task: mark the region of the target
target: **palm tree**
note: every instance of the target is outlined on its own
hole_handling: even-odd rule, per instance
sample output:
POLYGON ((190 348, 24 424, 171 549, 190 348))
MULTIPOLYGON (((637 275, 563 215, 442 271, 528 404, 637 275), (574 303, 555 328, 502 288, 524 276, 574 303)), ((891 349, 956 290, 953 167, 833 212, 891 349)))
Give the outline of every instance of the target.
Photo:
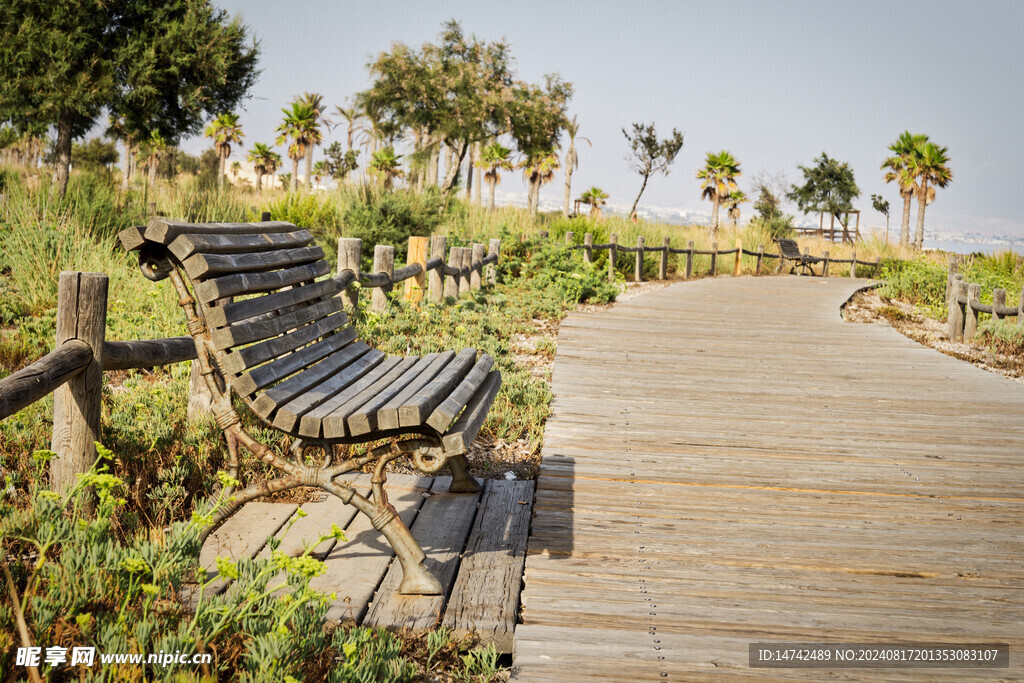
POLYGON ((401 155, 396 155, 393 147, 389 146, 373 153, 369 167, 370 172, 379 178, 385 190, 392 189, 394 179, 403 177, 403 173, 400 164, 401 155))
POLYGON ((323 176, 328 175, 325 162, 322 160, 314 163, 312 167, 312 173, 316 183, 317 188, 319 188, 321 179, 323 176))
POLYGON ((346 108, 336 105, 335 108, 336 113, 346 122, 347 140, 347 149, 351 150, 356 140, 356 135, 365 132, 361 122, 366 118, 361 109, 356 106, 346 108))
POLYGON ((915 234, 915 245, 918 250, 923 249, 924 219, 926 206, 934 200, 936 187, 944 188, 952 182, 953 174, 949 166, 948 147, 941 147, 929 141, 917 144, 914 156, 911 159, 909 167, 916 181, 917 188, 918 213, 915 234))
POLYGON ((928 142, 928 136, 921 134, 912 134, 908 131, 905 131, 887 148, 894 154, 883 162, 881 169, 886 171, 884 178, 885 182, 896 182, 901 196, 904 201, 900 237, 900 246, 906 246, 910 240, 910 224, 911 202, 916 190, 916 181, 910 169, 910 163, 916 153, 917 145, 928 142))
POLYGON ((590 217, 597 219, 601 217, 601 207, 606 204, 609 195, 600 188, 594 186, 589 189, 580 196, 579 201, 590 206, 590 217))
POLYGON ((263 143, 255 143, 253 148, 248 153, 247 160, 253 163, 254 172, 256 176, 256 184, 258 192, 262 192, 262 179, 264 175, 272 175, 276 170, 276 165, 273 164, 272 156, 276 156, 280 159, 279 155, 272 151, 270 147, 263 143))
MULTIPOLYGON (((573 173, 578 167, 578 157, 576 151, 575 142, 579 129, 577 118, 578 117, 574 116, 566 125, 566 130, 568 134, 569 144, 565 156, 564 164, 565 172, 565 183, 563 201, 563 216, 568 216, 571 193, 571 182, 573 173)), ((588 145, 592 145, 591 141, 586 137, 580 136, 580 139, 586 141, 588 145)))
POLYGON ((291 143, 288 147, 288 156, 293 160, 293 168, 291 176, 292 189, 298 191, 298 170, 299 160, 306 156, 306 152, 314 140, 320 141, 319 131, 316 127, 316 115, 313 109, 309 106, 300 102, 293 102, 290 109, 281 109, 285 116, 283 121, 276 130, 280 134, 276 140, 277 145, 287 145, 290 137, 291 143))
POLYGON ((546 149, 529 154, 520 164, 524 177, 528 182, 528 210, 535 215, 538 209, 540 188, 552 180, 554 175, 554 171, 560 167, 558 159, 553 149, 546 149))
POLYGON ((480 159, 474 165, 484 170, 484 179, 489 187, 489 198, 488 209, 495 210, 495 187, 501 180, 499 172, 513 170, 511 159, 511 150, 496 142, 487 146, 482 150, 480 159))
POLYGON ((237 183, 238 176, 241 170, 241 164, 237 161, 233 161, 230 167, 234 182, 237 183))
POLYGON ((305 163, 305 169, 307 185, 307 190, 312 188, 311 172, 313 151, 316 145, 322 142, 322 135, 320 129, 320 124, 330 125, 330 121, 324 115, 323 96, 317 93, 306 92, 295 99, 299 103, 309 107, 313 113, 313 121, 309 130, 310 140, 306 148, 305 163))
POLYGON ((205 136, 213 139, 215 148, 218 152, 219 158, 218 188, 223 189, 226 162, 231 150, 231 144, 240 143, 244 135, 237 115, 230 112, 219 114, 205 129, 205 136))
POLYGON ((728 209, 728 215, 732 220, 733 227, 736 228, 741 215, 740 204, 744 203, 748 201, 745 193, 741 190, 737 189, 729 194, 727 199, 728 209))
POLYGON ((158 168, 160 159, 167 151, 168 145, 165 139, 157 132, 153 131, 148 140, 144 143, 143 147, 146 154, 146 162, 148 174, 147 185, 147 190, 152 193, 155 189, 156 175, 158 168))
POLYGON ((731 193, 737 190, 736 177, 741 175, 740 164, 728 151, 723 150, 716 154, 709 152, 706 156, 706 166, 697 172, 696 178, 701 180, 702 196, 713 202, 713 206, 710 230, 711 240, 716 239, 719 225, 719 208, 723 200, 729 197, 731 193))

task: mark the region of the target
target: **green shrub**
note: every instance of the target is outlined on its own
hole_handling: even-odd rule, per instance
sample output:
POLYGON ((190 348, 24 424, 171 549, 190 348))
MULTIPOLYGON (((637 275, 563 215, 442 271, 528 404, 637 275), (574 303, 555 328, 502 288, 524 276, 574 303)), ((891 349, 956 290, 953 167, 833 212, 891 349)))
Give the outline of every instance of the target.
POLYGON ((998 353, 1024 358, 1024 325, 1010 323, 1004 320, 993 320, 989 319, 979 323, 977 341, 981 344, 998 353))
POLYGON ((438 192, 432 190, 422 193, 400 190, 389 192, 382 192, 370 186, 363 186, 346 194, 347 205, 343 211, 342 221, 348 236, 362 239, 364 259, 372 259, 372 245, 393 245, 395 249, 395 263, 404 263, 407 255, 408 240, 409 236, 429 236, 446 217, 447 207, 444 197, 438 192))
POLYGON ((881 278, 884 283, 879 291, 882 296, 904 300, 924 308, 930 316, 941 319, 945 319, 946 311, 945 292, 948 270, 925 257, 919 257, 913 260, 905 260, 888 259, 883 262, 881 270, 881 278))

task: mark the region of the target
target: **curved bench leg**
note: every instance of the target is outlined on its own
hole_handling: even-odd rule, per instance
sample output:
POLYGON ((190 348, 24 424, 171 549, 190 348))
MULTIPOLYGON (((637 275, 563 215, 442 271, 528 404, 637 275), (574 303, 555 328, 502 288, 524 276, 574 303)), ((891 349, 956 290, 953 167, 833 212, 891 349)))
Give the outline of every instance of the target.
POLYGON ((453 493, 478 493, 482 491, 480 483, 468 473, 468 463, 464 454, 447 457, 447 464, 452 476, 452 481, 449 487, 449 491, 453 493))

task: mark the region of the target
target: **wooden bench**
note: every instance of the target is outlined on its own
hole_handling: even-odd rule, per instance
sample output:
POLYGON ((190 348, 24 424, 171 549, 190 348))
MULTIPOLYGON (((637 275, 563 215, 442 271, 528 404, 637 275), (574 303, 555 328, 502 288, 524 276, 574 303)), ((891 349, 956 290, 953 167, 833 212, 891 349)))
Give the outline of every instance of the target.
POLYGON ((809 272, 812 276, 815 275, 812 265, 822 261, 821 258, 801 253, 798 244, 796 240, 785 238, 775 238, 780 250, 780 258, 777 272, 781 272, 787 259, 795 263, 790 269, 791 274, 796 267, 800 267, 803 274, 809 272))
POLYGON ((351 269, 331 278, 322 248, 315 246, 310 232, 285 222, 194 224, 154 218, 147 226, 124 230, 118 237, 126 251, 138 251, 141 270, 151 280, 171 279, 186 315, 188 330, 196 346, 200 370, 213 396, 212 411, 228 442, 228 474, 240 480, 240 447, 281 471, 277 478, 230 491, 231 502, 216 514, 218 524, 252 499, 299 486, 319 487, 359 509, 392 545, 404 571, 399 591, 404 594, 440 594, 441 586, 423 565, 424 553, 386 498, 386 464, 405 456, 421 471, 432 475, 447 467, 452 474, 451 492, 479 492, 479 484, 467 473, 464 453, 477 435, 502 383, 492 358, 473 349, 411 357, 389 356, 358 340, 338 296, 357 278, 351 269), (264 424, 292 436, 290 452, 283 457, 244 431, 231 399, 232 391, 264 424), (373 464, 372 493, 365 497, 339 476, 373 464), (363 443, 386 439, 392 443, 338 460, 335 444, 363 443))

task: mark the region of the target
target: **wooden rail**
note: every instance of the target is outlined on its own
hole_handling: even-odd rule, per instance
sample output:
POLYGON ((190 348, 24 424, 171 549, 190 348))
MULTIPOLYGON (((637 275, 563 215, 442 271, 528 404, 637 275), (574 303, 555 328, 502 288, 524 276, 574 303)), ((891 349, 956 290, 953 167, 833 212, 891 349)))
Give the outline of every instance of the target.
POLYGON ((958 256, 954 255, 950 257, 946 291, 947 309, 947 333, 950 341, 969 341, 976 335, 979 321, 979 312, 989 315, 996 320, 1016 316, 1018 325, 1024 325, 1024 287, 1017 306, 1006 306, 1006 290, 1001 288, 994 289, 992 293, 993 304, 980 303, 981 285, 976 283, 966 283, 961 273, 956 272, 960 261, 958 256))

